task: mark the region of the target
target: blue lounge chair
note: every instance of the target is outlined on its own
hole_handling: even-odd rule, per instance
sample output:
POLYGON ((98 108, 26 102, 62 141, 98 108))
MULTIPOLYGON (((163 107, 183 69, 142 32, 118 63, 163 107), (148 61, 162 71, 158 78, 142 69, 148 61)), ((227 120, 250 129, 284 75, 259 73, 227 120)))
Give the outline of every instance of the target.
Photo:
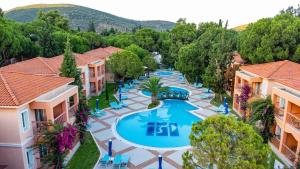
POLYGON ((121 100, 120 105, 123 107, 128 107, 128 104, 127 104, 122 101, 121 100))
POLYGON ((114 158, 113 162, 113 166, 116 167, 120 168, 121 167, 121 163, 122 157, 120 154, 117 154, 114 158))
POLYGON ((180 84, 185 84, 185 80, 183 79, 181 79, 180 82, 180 84))
POLYGON ((106 154, 100 159, 100 163, 101 165, 106 167, 110 162, 110 158, 108 154, 106 154))
POLYGON ((122 88, 121 91, 123 93, 127 93, 129 90, 125 88, 122 88))
POLYGON ((101 110, 95 110, 97 111, 92 111, 91 114, 91 116, 93 116, 97 118, 98 118, 103 116, 107 113, 101 110))
POLYGON ((121 98, 123 100, 129 99, 128 98, 128 96, 126 96, 122 95, 121 98))
POLYGON ((133 80, 133 84, 137 85, 141 83, 141 82, 135 79, 133 80))
POLYGON ((212 93, 211 89, 205 88, 204 91, 204 93, 212 93))
POLYGON ((202 88, 203 86, 203 84, 201 83, 194 83, 193 87, 194 86, 196 88, 202 88))
POLYGON ((126 167, 128 166, 129 158, 129 156, 127 155, 122 155, 121 162, 121 166, 126 167))
POLYGON ((134 87, 134 86, 129 84, 125 84, 125 89, 133 89, 134 87))
POLYGON ((116 102, 110 102, 110 107, 114 109, 121 109, 123 107, 120 105, 116 102))

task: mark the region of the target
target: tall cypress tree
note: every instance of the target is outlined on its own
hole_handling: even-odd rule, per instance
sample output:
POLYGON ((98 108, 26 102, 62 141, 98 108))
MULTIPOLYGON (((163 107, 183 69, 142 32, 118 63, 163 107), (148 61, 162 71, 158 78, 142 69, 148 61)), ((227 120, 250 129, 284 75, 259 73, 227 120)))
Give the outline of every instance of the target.
POLYGON ((96 32, 96 31, 95 27, 94 22, 90 22, 88 29, 88 32, 96 32))

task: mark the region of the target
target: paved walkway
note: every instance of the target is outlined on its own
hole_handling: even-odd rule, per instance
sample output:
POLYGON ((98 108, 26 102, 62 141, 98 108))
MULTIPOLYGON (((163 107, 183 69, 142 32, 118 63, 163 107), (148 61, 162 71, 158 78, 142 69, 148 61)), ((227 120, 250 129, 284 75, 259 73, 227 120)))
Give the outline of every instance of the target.
MULTIPOLYGON (((163 168, 170 169, 178 169, 182 168, 182 160, 181 156, 187 150, 171 151, 163 151, 159 152, 157 151, 144 149, 127 144, 117 139, 114 135, 111 129, 112 125, 119 116, 133 112, 146 109, 148 105, 151 101, 149 97, 142 96, 137 89, 132 89, 126 95, 130 98, 124 101, 128 106, 127 108, 123 108, 119 110, 115 110, 108 108, 104 110, 108 113, 106 115, 100 118, 95 118, 91 119, 92 124, 90 130, 96 139, 99 146, 101 150, 101 155, 107 153, 108 146, 107 144, 109 139, 113 139, 113 156, 116 154, 128 154, 130 157, 130 162, 128 166, 129 169, 143 169, 158 168, 158 155, 162 153, 163 159, 163 168)), ((199 110, 194 112, 205 118, 217 114, 213 110, 216 108, 210 104, 210 100, 202 100, 198 97, 203 93, 204 89, 203 88, 197 89, 191 85, 185 84, 180 84, 179 79, 179 72, 174 71, 174 74, 169 76, 161 77, 164 84, 168 86, 176 86, 186 88, 192 92, 188 101, 199 107, 199 110)), ((96 168, 103 168, 99 164, 96 168)))

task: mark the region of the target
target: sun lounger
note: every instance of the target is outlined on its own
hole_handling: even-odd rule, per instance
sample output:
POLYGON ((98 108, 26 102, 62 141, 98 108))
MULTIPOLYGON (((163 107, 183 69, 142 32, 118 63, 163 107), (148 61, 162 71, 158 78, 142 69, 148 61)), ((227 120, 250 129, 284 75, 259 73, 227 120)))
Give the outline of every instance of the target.
POLYGON ((121 101, 119 105, 121 105, 123 107, 128 107, 128 104, 127 104, 122 101, 121 101))
POLYGON ((110 107, 114 109, 119 109, 123 107, 116 102, 110 102, 110 107))
POLYGON ((128 96, 126 96, 122 95, 121 98, 123 100, 129 99, 128 98, 128 96))
POLYGON ((212 92, 211 89, 205 88, 204 91, 204 93, 211 93, 212 92))
POLYGON ((201 83, 194 83, 193 87, 194 86, 196 88, 202 88, 203 86, 203 84, 201 83))
POLYGON ((121 163, 122 157, 120 154, 117 154, 114 158, 113 162, 113 166, 116 167, 120 168, 121 167, 121 163))
POLYGON ((100 164, 103 166, 107 166, 110 162, 110 158, 108 154, 105 154, 100 160, 100 164))
POLYGON ((129 160, 129 156, 127 155, 122 155, 121 162, 121 166, 127 167, 128 165, 129 160))
POLYGON ((92 111, 91 114, 91 116, 93 116, 97 118, 98 118, 103 116, 107 113, 101 110, 95 110, 97 111, 92 111))

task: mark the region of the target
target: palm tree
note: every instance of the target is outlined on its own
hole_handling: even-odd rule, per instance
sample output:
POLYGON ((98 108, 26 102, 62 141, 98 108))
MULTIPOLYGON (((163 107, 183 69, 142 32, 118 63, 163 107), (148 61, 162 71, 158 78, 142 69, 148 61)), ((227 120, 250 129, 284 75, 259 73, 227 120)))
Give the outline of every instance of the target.
POLYGON ((273 124, 274 120, 274 106, 272 103, 271 97, 269 95, 267 98, 263 99, 258 99, 250 103, 250 107, 251 113, 250 118, 250 122, 260 129, 260 132, 264 140, 264 142, 268 142, 268 140, 272 137, 271 128, 273 124))
POLYGON ((140 88, 145 90, 149 90, 147 91, 151 92, 151 98, 152 104, 156 103, 157 101, 157 97, 158 93, 168 90, 168 87, 163 87, 162 85, 164 84, 160 83, 160 81, 161 79, 157 77, 150 77, 148 81, 143 84, 142 85, 140 88))

